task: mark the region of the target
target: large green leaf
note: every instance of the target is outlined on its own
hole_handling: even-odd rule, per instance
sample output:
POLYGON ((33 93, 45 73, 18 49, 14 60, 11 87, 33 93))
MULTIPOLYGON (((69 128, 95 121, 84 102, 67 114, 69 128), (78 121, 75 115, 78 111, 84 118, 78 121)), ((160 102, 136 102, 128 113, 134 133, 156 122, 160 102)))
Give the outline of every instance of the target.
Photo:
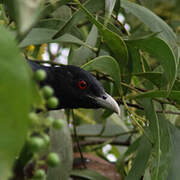
MULTIPOLYGON (((167 91, 163 90, 152 90, 154 91, 150 91, 143 93, 142 93, 138 95, 128 95, 128 98, 131 99, 136 99, 151 98, 166 98, 168 94, 167 95, 167 91)), ((180 91, 173 91, 175 90, 171 91, 171 92, 168 97, 169 98, 179 102, 180 100, 180 91)))
POLYGON ((58 8, 61 6, 65 5, 66 4, 72 0, 62 0, 60 1, 55 1, 52 3, 46 3, 48 4, 44 6, 42 12, 42 17, 45 17, 52 13, 58 8))
POLYGON ((148 80, 158 87, 159 89, 162 85, 163 82, 163 84, 167 84, 167 82, 166 77, 165 79, 162 73, 150 72, 143 72, 139 73, 136 73, 132 75, 143 78, 148 80))
POLYGON ((33 28, 29 34, 26 37, 20 44, 19 46, 21 47, 25 47, 29 45, 37 45, 45 43, 56 42, 67 43, 71 43, 75 44, 88 46, 88 45, 76 37, 70 34, 65 34, 55 40, 52 40, 52 37, 53 35, 56 31, 52 29, 40 28, 33 28))
POLYGON ((55 18, 50 18, 46 19, 43 19, 38 22, 35 26, 35 28, 40 28, 51 29, 58 30, 65 22, 66 21, 55 18))
POLYGON ((64 5, 62 6, 61 6, 55 10, 52 14, 53 17, 59 19, 66 21, 67 20, 70 18, 71 18, 72 14, 71 8, 65 5, 64 5))
MULTIPOLYGON (((120 68, 122 68, 127 64, 128 60, 128 53, 126 45, 122 38, 117 34, 113 32, 108 29, 102 24, 94 18, 92 14, 83 6, 76 0, 78 3, 80 7, 88 17, 90 21, 94 24, 95 24, 99 31, 101 35, 102 35, 105 42, 120 65, 120 68)), ((52 38, 56 38, 60 36, 58 35, 62 33, 61 32, 59 32, 52 38)))
POLYGON ((98 57, 90 61, 82 66, 82 68, 83 68, 88 71, 99 71, 108 75, 114 80, 115 84, 118 89, 120 88, 120 80, 121 82, 120 70, 119 66, 116 60, 109 56, 101 56, 99 57, 98 57))
POLYGON ((148 137, 142 136, 140 140, 139 145, 137 152, 137 154, 133 162, 132 167, 129 173, 128 172, 128 176, 124 179, 127 180, 137 180, 141 179, 141 178, 143 175, 145 171, 147 164, 148 161, 151 154, 152 149, 152 145, 151 144, 147 138, 148 137))
MULTIPOLYGON (((50 18, 46 19, 43 19, 38 22, 35 26, 34 28, 41 28, 50 29, 57 30, 64 25, 66 21, 62 19, 50 18)), ((81 33, 79 28, 75 26, 73 26, 69 32, 69 34, 73 35, 82 40, 83 40, 83 35, 81 33)))
MULTIPOLYGON (((58 38, 59 37, 65 33, 69 32, 71 28, 85 18, 86 15, 85 15, 81 9, 80 9, 76 11, 72 16, 59 30, 55 35, 54 38, 58 38)), ((99 10, 102 10, 104 8, 105 4, 104 0, 89 0, 85 2, 84 5, 91 13, 93 13, 99 10)))
MULTIPOLYGON (((140 73, 135 73, 132 75, 146 79, 153 83, 153 84, 159 88, 163 85, 161 84, 166 84, 167 82, 167 81, 163 75, 162 73, 152 72, 147 72, 143 73, 144 72, 140 73)), ((175 80, 172 90, 177 91, 180 89, 180 82, 179 80, 175 80)))
POLYGON ((179 168, 180 164, 180 150, 179 152, 180 146, 180 133, 179 129, 175 128, 174 126, 169 123, 171 138, 172 151, 172 155, 171 168, 170 168, 167 180, 179 180, 180 174, 179 168))
POLYGON ((105 20, 104 25, 106 26, 108 22, 111 17, 114 7, 116 3, 116 0, 112 0, 108 1, 110 0, 105 0, 105 20))
MULTIPOLYGON (((63 25, 55 35, 54 38, 57 38, 65 33, 69 32, 71 28, 85 18, 86 15, 83 13, 81 9, 80 9, 76 11, 68 21, 63 25)), ((93 0, 89 0, 85 2, 84 5, 91 13, 93 13, 99 10, 102 10, 104 8, 104 4, 105 6, 104 0, 97 0, 99 1, 93 0)))
POLYGON ((142 72, 142 66, 141 62, 140 58, 141 59, 140 55, 139 50, 134 47, 130 46, 126 46, 128 47, 129 57, 130 64, 132 65, 132 71, 133 73, 142 72))
POLYGON ((170 92, 171 89, 174 83, 176 76, 176 66, 175 57, 173 52, 169 46, 162 40, 156 37, 152 36, 149 37, 145 38, 136 40, 132 40, 128 41, 127 42, 129 46, 132 46, 145 51, 149 53, 153 56, 156 57, 156 60, 159 61, 162 66, 164 70, 164 75, 166 78, 168 82, 166 89, 170 92))
POLYGON ((30 79, 28 67, 25 62, 20 53, 12 35, 7 29, 0 27, 0 48, 1 46, 0 55, 0 115, 0 168, 1 174, 0 179, 3 180, 7 179, 9 177, 14 160, 18 156, 21 149, 24 143, 27 131, 28 123, 28 114, 30 110, 31 91, 30 84, 30 79))
POLYGON ((43 0, 36 0, 38 1, 30 0, 26 1, 22 0, 18 0, 10 1, 12 0, 7 0, 7 4, 9 11, 13 11, 15 13, 12 15, 16 16, 12 18, 15 18, 18 26, 18 30, 20 34, 20 35, 24 35, 34 24, 39 16, 41 11, 40 11, 43 0))
POLYGON ((150 138, 152 142, 152 147, 153 147, 152 151, 152 155, 150 164, 151 172, 151 176, 153 180, 166 179, 167 179, 167 177, 170 165, 172 152, 171 151, 170 138, 168 122, 164 117, 164 115, 161 115, 157 116, 154 105, 151 99, 150 98, 146 98, 142 100, 143 107, 144 105, 146 119, 149 121, 148 134, 150 134, 150 138))
POLYGON ((124 174, 123 168, 124 170, 126 158, 128 158, 128 157, 136 152, 139 146, 141 138, 143 137, 141 136, 138 138, 131 144, 130 145, 124 154, 118 158, 116 165, 116 166, 118 170, 122 176, 122 177, 127 175, 124 174))
MULTIPOLYGON (((170 124, 166 118, 165 118, 164 114, 158 114, 158 119, 160 130, 160 160, 159 171, 159 175, 158 179, 162 178, 163 179, 167 179, 167 178, 172 161, 172 155, 173 157, 171 138, 169 126, 170 124)), ((158 154, 155 155, 155 157, 153 153, 153 155, 151 161, 150 171, 152 171, 152 179, 154 179, 155 173, 157 168, 156 163, 158 158, 158 154)))
MULTIPOLYGON (((95 57, 95 53, 93 51, 86 47, 82 46, 80 48, 73 50, 70 51, 70 54, 68 60, 68 64, 79 65, 81 65, 85 63, 88 59, 93 58, 95 57)), ((90 45, 91 47, 95 47, 97 40, 98 36, 98 32, 96 27, 94 26, 93 26, 86 40, 86 43, 90 45)))
POLYGON ((177 40, 176 34, 173 31, 166 23, 166 22, 156 15, 151 11, 146 8, 135 3, 131 2, 127 0, 121 0, 121 6, 129 12, 130 12, 134 15, 141 21, 150 28, 152 32, 159 33, 158 36, 166 41, 170 45, 173 50, 176 57, 176 64, 178 65, 179 60, 179 56, 180 54, 178 49, 177 40))

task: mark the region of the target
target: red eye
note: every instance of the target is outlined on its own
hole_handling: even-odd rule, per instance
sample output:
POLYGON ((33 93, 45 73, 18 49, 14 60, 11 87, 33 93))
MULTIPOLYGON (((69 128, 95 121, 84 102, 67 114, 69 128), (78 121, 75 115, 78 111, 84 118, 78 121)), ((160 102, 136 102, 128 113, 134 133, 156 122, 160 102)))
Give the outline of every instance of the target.
POLYGON ((78 83, 78 87, 83 90, 87 88, 87 84, 84 80, 80 80, 78 83))

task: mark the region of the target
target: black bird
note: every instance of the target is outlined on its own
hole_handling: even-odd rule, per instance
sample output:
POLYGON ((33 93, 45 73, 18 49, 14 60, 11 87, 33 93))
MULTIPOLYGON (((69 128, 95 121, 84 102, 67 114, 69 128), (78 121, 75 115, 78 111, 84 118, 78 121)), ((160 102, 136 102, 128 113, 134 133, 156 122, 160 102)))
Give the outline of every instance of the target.
POLYGON ((120 110, 118 105, 116 101, 108 94, 105 91, 97 79, 88 72, 76 66, 71 65, 53 66, 43 66, 36 62, 31 60, 27 60, 33 71, 37 71, 38 69, 42 69, 46 71, 47 75, 47 77, 40 85, 42 86, 47 85, 51 86, 54 90, 54 93, 56 97, 57 97, 59 101, 59 106, 55 109, 68 108, 106 108, 111 110, 119 114, 120 110))

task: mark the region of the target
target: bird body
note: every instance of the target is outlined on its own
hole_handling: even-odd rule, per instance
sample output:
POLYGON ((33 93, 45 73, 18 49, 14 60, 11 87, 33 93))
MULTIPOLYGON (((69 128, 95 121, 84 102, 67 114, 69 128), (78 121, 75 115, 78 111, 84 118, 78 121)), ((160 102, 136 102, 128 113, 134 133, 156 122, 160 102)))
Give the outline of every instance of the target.
POLYGON ((109 95, 107 94, 102 86, 97 79, 88 72, 81 68, 76 66, 71 65, 53 66, 45 66, 41 65, 35 61, 27 60, 33 71, 37 71, 38 69, 42 69, 46 71, 47 77, 45 80, 40 83, 41 86, 48 85, 52 87, 54 89, 54 93, 56 97, 57 97, 59 101, 59 105, 56 109, 67 108, 107 108, 118 113, 119 113, 119 107, 115 100, 109 95))

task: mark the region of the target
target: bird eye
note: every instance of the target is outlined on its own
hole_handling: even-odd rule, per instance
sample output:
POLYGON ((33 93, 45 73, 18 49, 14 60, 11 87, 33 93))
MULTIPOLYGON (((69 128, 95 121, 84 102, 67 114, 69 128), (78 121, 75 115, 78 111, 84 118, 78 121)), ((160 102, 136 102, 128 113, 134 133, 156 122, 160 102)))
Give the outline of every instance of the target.
POLYGON ((84 80, 80 80, 78 83, 78 87, 83 90, 87 88, 87 84, 84 80))

